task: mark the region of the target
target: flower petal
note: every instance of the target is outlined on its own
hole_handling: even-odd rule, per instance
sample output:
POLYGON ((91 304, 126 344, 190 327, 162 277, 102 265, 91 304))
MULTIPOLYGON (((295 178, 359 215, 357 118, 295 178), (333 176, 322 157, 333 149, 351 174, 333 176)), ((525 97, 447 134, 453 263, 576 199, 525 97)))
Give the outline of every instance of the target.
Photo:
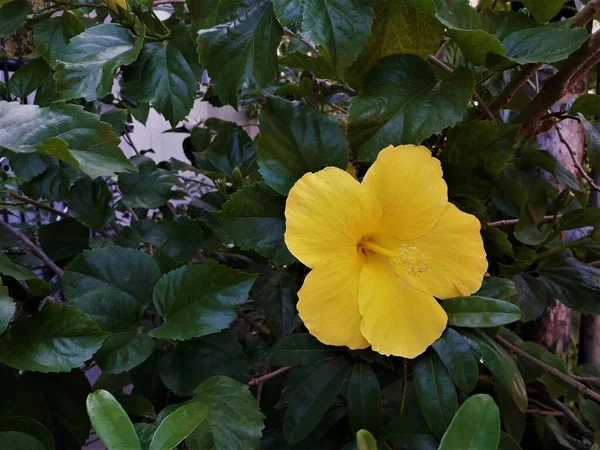
POLYGON ((377 200, 348 173, 338 168, 328 167, 318 172, 305 174, 290 190, 285 209, 286 223, 285 241, 291 253, 303 263, 311 268, 326 260, 336 251, 345 246, 356 247, 364 235, 372 231, 381 216, 381 211, 377 200))
POLYGON ((420 237, 432 228, 442 213, 447 202, 447 186, 442 177, 441 164, 426 147, 411 145, 402 145, 397 147, 389 146, 380 152, 375 162, 368 171, 362 184, 378 198, 382 209, 382 219, 375 234, 382 234, 408 240, 416 239, 420 237))
POLYGON ((424 352, 426 348, 441 336, 447 324, 447 315, 435 299, 429 294, 414 288, 395 275, 393 262, 384 257, 371 253, 361 275, 359 294, 359 308, 362 316, 361 331, 374 350, 382 354, 413 358, 424 352))
POLYGON ((325 344, 340 346, 346 346, 352 349, 359 349, 366 348, 369 344, 361 334, 360 329, 361 317, 358 306, 358 295, 360 275, 367 258, 358 252, 356 248, 344 247, 332 255, 330 259, 320 264, 308 274, 301 289, 298 294, 299 298, 297 307, 301 318, 311 334, 325 344))
POLYGON ((400 266, 396 266, 396 273, 414 287, 442 299, 460 296, 467 296, 477 291, 480 287, 488 266, 485 252, 480 232, 480 221, 475 217, 461 211, 452 204, 448 203, 442 215, 431 231, 422 237, 407 244, 428 255, 426 263, 428 270, 418 273, 410 274, 400 266))

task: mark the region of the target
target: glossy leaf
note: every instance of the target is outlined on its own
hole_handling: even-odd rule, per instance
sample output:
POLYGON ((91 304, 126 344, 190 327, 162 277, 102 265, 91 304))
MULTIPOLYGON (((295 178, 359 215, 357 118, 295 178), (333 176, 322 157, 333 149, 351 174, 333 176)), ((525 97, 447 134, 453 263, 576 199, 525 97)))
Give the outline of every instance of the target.
POLYGON ((86 404, 88 413, 95 431, 107 448, 114 449, 142 450, 134 427, 126 413, 116 399, 108 392, 104 390, 97 390, 88 396, 86 404))
POLYGON ((134 368, 146 360, 154 352, 154 341, 145 333, 134 331, 126 331, 128 332, 113 333, 108 336, 100 349, 95 356, 98 365, 104 372, 117 374, 134 368))
POLYGON ((514 283, 510 279, 497 277, 484 277, 481 288, 473 295, 480 297, 484 297, 504 300, 513 297, 519 293, 514 283))
POLYGON ((592 227, 596 227, 600 226, 600 208, 584 208, 582 209, 572 210, 560 217, 559 225, 562 230, 569 230, 578 228, 591 226, 592 227))
POLYGON ((0 253, 0 274, 6 275, 14 278, 20 281, 36 278, 36 276, 34 272, 26 268, 15 263, 4 253, 0 253))
POLYGON ((335 356, 339 353, 338 348, 327 346, 308 333, 298 333, 283 337, 276 342, 268 358, 271 365, 278 366, 291 366, 308 365, 318 363, 335 356))
MULTIPOLYGON (((0 447, 9 449, 24 448, 31 450, 44 450, 45 448, 43 444, 39 440, 32 436, 23 432, 17 431, 0 431, 0 447)), ((0 9, 0 13, 2 12, 0 9)))
POLYGON ((493 450, 498 448, 500 436, 500 416, 498 408, 494 401, 489 395, 483 394, 479 394, 471 397, 459 408, 448 429, 442 439, 439 450, 451 450, 455 449, 468 450, 473 450, 486 449, 493 450))
POLYGON ((178 408, 173 412, 166 416, 158 426, 155 432, 150 445, 150 450, 170 450, 175 447, 187 437, 207 419, 208 413, 207 405, 193 401, 178 408))
POLYGON ((38 22, 33 25, 33 31, 35 44, 36 54, 43 57, 52 68, 55 65, 57 60, 62 59, 64 55, 68 45, 73 37, 83 32, 85 29, 84 25, 75 14, 69 11, 63 11, 60 16, 46 19, 38 22))
POLYGON ((109 93, 113 84, 115 71, 121 66, 130 64, 137 59, 143 44, 143 35, 136 40, 127 29, 117 24, 112 23, 95 26, 72 38, 60 60, 57 61, 55 78, 57 89, 65 100, 74 99, 83 97, 89 102, 103 97, 109 93))
POLYGON ((27 16, 32 10, 31 6, 26 0, 13 0, 0 7, 0 37, 5 37, 14 33, 21 25, 25 20, 27 16))
POLYGON ((471 72, 460 68, 443 81, 438 81, 431 67, 419 57, 410 55, 393 55, 380 60, 368 74, 358 95, 354 100, 349 111, 349 122, 348 135, 351 146, 359 161, 373 161, 380 150, 390 145, 409 144, 420 144, 423 140, 449 126, 455 125, 462 117, 471 98, 474 82, 471 72))
POLYGON ((517 299, 512 301, 518 306, 522 313, 521 322, 528 322, 539 318, 543 312, 547 304, 550 294, 545 284, 539 278, 535 278, 526 273, 521 273, 514 276, 512 279, 519 292, 517 299))
POLYGON ((478 379, 479 371, 477 366, 477 362, 467 343, 460 334, 450 328, 447 328, 441 338, 434 342, 432 346, 459 389, 466 393, 470 393, 475 387, 478 379))
POLYGON ((343 131, 338 124, 301 103, 287 101, 277 97, 269 97, 259 116, 260 137, 258 141, 258 160, 260 172, 268 185, 282 195, 286 195, 295 182, 308 172, 315 172, 327 166, 333 166, 346 169, 348 161, 348 148, 343 131))
POLYGON ((563 6, 563 0, 523 0, 523 4, 535 19, 539 23, 546 23, 556 15, 557 15, 563 6))
POLYGON ((1 285, 0 290, 0 334, 2 334, 7 328, 10 322, 13 318, 14 314, 16 310, 16 306, 14 302, 8 294, 8 289, 1 285))
POLYGON ((417 400, 426 422, 433 434, 439 437, 443 436, 458 408, 458 402, 456 390, 454 382, 440 359, 434 354, 427 352, 416 361, 413 368, 414 384, 417 400))
POLYGON ((581 114, 585 116, 591 115, 595 115, 600 113, 600 95, 592 94, 584 94, 576 98, 569 109, 569 113, 574 115, 581 114))
POLYGON ((100 347, 107 334, 99 328, 83 313, 73 307, 57 304, 53 304, 43 309, 37 314, 21 322, 12 328, 10 338, 0 343, 0 361, 19 370, 32 370, 42 372, 65 372, 79 366, 89 359, 100 347))
POLYGON ((161 168, 157 168, 155 163, 147 157, 137 157, 133 160, 138 169, 138 173, 124 173, 119 175, 119 188, 123 194, 122 201, 124 205, 133 208, 156 208, 164 205, 169 199, 171 195, 171 191, 174 186, 180 184, 179 180, 171 173, 161 168))
POLYGON ((504 325, 518 321, 522 315, 519 308, 511 303, 505 301, 489 298, 474 296, 468 297, 458 297, 443 301, 442 306, 448 315, 448 325, 455 326, 473 328, 486 328, 504 325))
POLYGON ((10 92, 17 97, 24 98, 32 93, 42 85, 52 73, 50 68, 46 62, 41 58, 37 58, 17 70, 10 79, 8 86, 10 92))
POLYGON ((18 416, 5 416, 0 418, 0 432, 13 431, 24 433, 37 439, 43 446, 47 450, 53 450, 56 448, 53 434, 46 427, 36 420, 30 417, 18 416))
POLYGON ((89 178, 82 178, 76 182, 71 188, 69 198, 65 199, 71 212, 79 222, 95 230, 103 230, 108 224, 114 220, 115 216, 114 210, 111 206, 112 195, 106 181, 99 178, 92 180, 89 178))
POLYGON ((377 433, 381 425, 381 395, 379 383, 376 375, 371 366, 363 363, 354 364, 349 382, 348 403, 348 411, 351 428, 357 432, 362 429, 377 433))

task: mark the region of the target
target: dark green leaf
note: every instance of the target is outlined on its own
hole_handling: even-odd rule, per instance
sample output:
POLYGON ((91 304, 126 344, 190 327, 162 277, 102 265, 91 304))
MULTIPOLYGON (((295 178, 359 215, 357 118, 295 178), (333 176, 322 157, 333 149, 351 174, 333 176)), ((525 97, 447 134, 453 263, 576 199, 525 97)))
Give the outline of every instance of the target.
POLYGON ((445 178, 452 196, 471 196, 477 198, 483 198, 487 196, 514 152, 514 140, 519 129, 518 125, 505 124, 498 121, 480 121, 454 128, 448 133, 446 147, 441 157, 445 178))
POLYGON ((187 339, 217 332, 227 327, 236 316, 236 307, 245 301, 256 276, 245 273, 219 265, 216 261, 208 260, 202 264, 182 268, 164 275, 156 285, 154 292, 154 304, 164 320, 164 324, 151 332, 151 336, 174 339, 187 339))
POLYGON ((519 442, 521 441, 527 425, 527 415, 517 407, 503 387, 498 384, 494 386, 496 394, 495 397, 499 408, 503 427, 511 438, 519 442))
POLYGON ((303 439, 314 429, 325 414, 336 398, 351 368, 347 362, 341 359, 332 359, 315 370, 297 386, 291 396, 283 421, 283 432, 289 445, 293 445, 303 439))
POLYGON ((227 17, 220 16, 222 21, 211 28, 199 31, 197 43, 200 61, 204 64, 211 78, 211 86, 222 102, 237 106, 238 90, 243 89, 259 89, 264 87, 274 79, 278 70, 277 51, 283 32, 274 15, 271 0, 259 0, 234 9, 236 15, 227 17))
POLYGON ((500 437, 498 448, 498 450, 521 450, 521 448, 516 440, 515 440, 510 436, 507 434, 503 432, 501 432, 500 437))
POLYGON ((184 216, 178 218, 169 224, 164 241, 158 250, 177 262, 176 268, 190 261, 197 253, 203 243, 203 231, 199 222, 184 216))
POLYGON ((137 366, 146 360, 154 352, 154 342, 146 333, 135 331, 129 331, 110 334, 103 343, 102 346, 95 356, 98 365, 104 372, 117 374, 131 369, 137 366))
MULTIPOLYGON (((545 385, 551 398, 556 398, 566 393, 570 386, 557 378, 551 374, 521 358, 517 360, 526 382, 532 382, 538 379, 545 385), (530 377, 526 376, 529 374, 533 375, 530 377)), ((540 345, 533 342, 524 342, 518 345, 519 348, 533 356, 537 359, 565 374, 568 372, 565 363, 552 353, 547 350, 540 345)), ((578 393, 574 391, 575 397, 578 393)))
POLYGON ((578 228, 591 226, 592 227, 600 227, 600 208, 585 208, 583 209, 579 209, 567 212, 560 218, 559 225, 562 230, 569 230, 578 228))
POLYGON ((431 67, 419 57, 411 55, 393 55, 380 60, 367 76, 358 96, 354 100, 350 109, 348 136, 352 148, 360 161, 373 161, 380 150, 390 145, 407 144, 420 144, 423 140, 449 126, 453 126, 462 118, 470 100, 474 86, 473 74, 465 68, 459 68, 444 80, 438 82, 431 67))
POLYGON ((207 405, 197 402, 190 402, 178 408, 173 412, 166 416, 158 426, 150 444, 150 450, 169 450, 176 447, 208 418, 208 409, 207 405))
POLYGON ((277 341, 268 359, 270 363, 275 366, 289 366, 308 365, 317 363, 337 355, 340 351, 335 347, 327 346, 308 333, 299 333, 283 337, 277 341))
POLYGON ((468 297, 458 297, 443 301, 442 306, 448 315, 448 325, 455 326, 473 328, 488 328, 508 324, 519 320, 521 316, 519 308, 511 303, 505 301, 489 298, 474 296, 468 297))
POLYGON ((17 280, 22 281, 36 278, 35 273, 28 269, 22 266, 16 264, 4 253, 0 252, 0 273, 14 278, 17 280))
POLYGON ((196 387, 211 377, 219 375, 227 376, 242 382, 248 382, 249 367, 241 346, 228 329, 218 333, 209 335, 202 338, 186 341, 173 348, 169 349, 162 357, 159 368, 161 378, 167 387, 179 396, 191 395, 196 387))
POLYGON ((133 160, 139 171, 136 173, 123 173, 119 175, 119 187, 123 195, 122 201, 124 205, 133 208, 156 208, 164 205, 171 196, 171 189, 175 186, 180 184, 179 179, 169 172, 161 168, 157 168, 155 162, 146 157, 138 157, 133 160))
POLYGON ((208 427, 200 427, 189 437, 188 442, 201 441, 199 442, 211 443, 205 447, 190 445, 194 448, 213 448, 217 450, 223 450, 259 448, 263 427, 263 417, 254 397, 245 385, 226 377, 214 377, 200 384, 195 391, 194 400, 208 407, 208 427))
POLYGON ((348 402, 348 411, 351 428, 356 432, 362 429, 368 430, 374 433, 378 433, 381 426, 381 393, 378 379, 370 365, 364 363, 354 364, 349 383, 348 402))
POLYGON ((258 142, 258 157, 260 172, 269 186, 279 193, 286 195, 295 182, 307 172, 315 172, 327 166, 333 166, 346 169, 348 161, 348 148, 343 131, 337 123, 301 103, 288 101, 277 97, 269 97, 259 117, 260 136, 258 142))
POLYGON ((522 0, 523 4, 535 19, 537 22, 542 24, 547 22, 559 13, 562 8, 564 3, 563 0, 522 0))
POLYGON ((10 322, 13 318, 16 308, 15 304, 8 294, 8 290, 5 286, 0 286, 0 334, 2 334, 7 328, 10 322))
POLYGON ((434 342, 432 346, 457 386, 462 391, 469 394, 475 387, 477 383, 479 372, 477 362, 466 341, 457 332, 450 328, 447 328, 441 338, 434 342))
POLYGON ((142 450, 136 433, 132 423, 126 413, 116 399, 108 392, 104 390, 97 390, 89 395, 86 402, 87 410, 93 426, 98 436, 109 449, 142 450))
POLYGON ((113 247, 84 252, 66 267, 63 284, 67 299, 90 316, 106 331, 133 331, 137 328, 142 311, 142 306, 152 300, 152 289, 161 275, 159 268, 151 257, 139 251, 117 247, 113 247))
POLYGON ((518 306, 522 313, 521 322, 528 322, 536 319, 541 316, 546 306, 550 294, 544 283, 537 278, 525 273, 521 273, 514 276, 512 279, 519 293, 518 297, 514 300, 510 300, 518 306))
POLYGON ((115 216, 114 210, 111 206, 112 195, 110 191, 107 183, 104 179, 100 178, 93 180, 89 178, 84 178, 77 181, 72 187, 70 191, 70 197, 65 200, 71 212, 78 221, 90 228, 97 230, 103 230, 108 224, 114 220, 115 216))
POLYGON ((59 260, 70 259, 89 248, 89 229, 74 219, 70 218, 66 218, 57 222, 52 222, 39 228, 38 233, 39 242, 46 253, 52 260, 59 260))
POLYGON ((498 408, 493 399, 488 394, 479 394, 471 397, 459 408, 448 429, 442 439, 439 450, 453 450, 457 449, 466 450, 478 450, 485 449, 494 450, 498 448, 500 433, 500 416, 498 408))
POLYGON ((72 38, 85 30, 84 24, 79 19, 76 15, 69 11, 63 11, 61 15, 57 17, 48 18, 39 21, 33 25, 34 40, 36 48, 36 54, 43 57, 52 68, 56 64, 56 60, 63 58, 67 47, 72 38))
POLYGON ((88 101, 99 99, 110 93, 113 84, 115 71, 121 66, 130 64, 137 59, 143 44, 143 35, 136 40, 126 28, 114 23, 97 25, 72 38, 61 59, 57 61, 55 78, 57 89, 65 100, 83 97, 88 101))
POLYGON ((24 0, 13 0, 0 7, 0 37, 8 36, 14 33, 21 25, 32 9, 30 4, 24 0))
MULTIPOLYGON (((39 440, 32 436, 23 432, 17 431, 0 431, 0 448, 11 449, 43 450, 45 450, 44 445, 39 440)), ((0 9, 0 14, 3 12, 0 9)))
POLYGON ((413 379, 417 400, 426 422, 433 434, 439 437, 443 436, 458 408, 458 402, 456 389, 453 381, 440 359, 433 352, 428 352, 415 361, 413 369, 413 379))
POLYGON ((500 299, 508 299, 518 294, 518 291, 514 283, 510 279, 497 277, 484 277, 481 288, 474 295, 481 297, 500 299))
POLYGON ((40 87, 52 74, 49 65, 41 58, 37 58, 17 70, 10 79, 8 86, 10 92, 17 97, 24 98, 40 87))
POLYGON ((580 402, 580 409, 583 416, 588 423, 589 423, 593 430, 597 432, 600 431, 600 405, 591 400, 585 399, 580 402))
POLYGON ((10 338, 0 343, 0 361, 19 370, 32 370, 46 373, 68 371, 82 364, 91 357, 100 347, 106 336, 104 332, 96 326, 92 320, 75 308, 63 305, 54 304, 45 308, 37 314, 21 322, 12 328, 10 338))
POLYGON ((502 43, 506 49, 506 57, 511 60, 520 64, 533 63, 552 63, 565 59, 588 39, 589 35, 585 29, 581 28, 570 28, 570 23, 566 22, 560 22, 547 25, 543 27, 538 27, 515 32, 509 35, 502 43))
POLYGON ((371 29, 374 12, 369 0, 273 0, 275 13, 282 24, 318 47, 322 58, 326 60, 329 68, 330 78, 343 77, 345 69, 351 65, 363 49, 371 33, 371 29))
POLYGON ((586 116, 591 115, 595 115, 600 114, 600 95, 592 94, 583 94, 575 99, 575 100, 569 109, 569 114, 575 115, 582 114, 586 116))
POLYGON ((600 269, 579 261, 569 252, 564 252, 543 261, 539 267, 540 280, 544 283, 553 297, 575 310, 587 314, 600 314, 600 302, 598 302, 598 296, 600 292, 600 269))
POLYGON ((472 349, 477 360, 487 368, 491 372, 508 394, 520 411, 525 412, 528 400, 524 382, 515 362, 505 350, 490 337, 484 333, 480 332, 473 333, 464 331, 461 333, 472 349))
POLYGON ((149 450, 152 439, 156 430, 156 426, 148 423, 144 423, 140 422, 134 424, 134 428, 138 437, 142 450, 149 450))
POLYGON ((232 239, 236 245, 245 250, 255 250, 278 264, 291 263, 295 259, 289 252, 284 242, 285 222, 284 212, 285 206, 285 198, 278 194, 268 187, 261 183, 248 186, 238 191, 231 196, 230 200, 225 203, 222 210, 214 214, 219 222, 232 239))
POLYGON ((121 405, 128 414, 128 415, 133 416, 143 417, 155 420, 156 418, 156 413, 153 405, 150 400, 145 397, 141 395, 134 394, 121 399, 120 402, 121 405))
MULTIPOLYGON (((11 431, 17 431, 29 435, 33 437, 43 444, 45 450, 55 450, 55 443, 53 435, 46 427, 36 420, 30 417, 14 416, 10 417, 6 416, 4 417, 0 417, 0 432, 11 431)), ((29 447, 6 447, 9 448, 21 448, 29 450, 29 447)))

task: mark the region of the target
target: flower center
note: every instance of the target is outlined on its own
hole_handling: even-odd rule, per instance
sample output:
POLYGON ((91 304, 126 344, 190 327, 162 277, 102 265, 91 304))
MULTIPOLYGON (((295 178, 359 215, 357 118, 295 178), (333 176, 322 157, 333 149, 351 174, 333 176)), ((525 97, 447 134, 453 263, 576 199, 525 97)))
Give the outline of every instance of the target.
POLYGON ((423 273, 429 270, 428 262, 430 258, 429 253, 421 250, 414 246, 403 244, 399 248, 389 249, 381 246, 368 239, 364 239, 359 245, 360 248, 371 251, 387 258, 394 263, 397 269, 402 268, 408 275, 414 275, 423 273))

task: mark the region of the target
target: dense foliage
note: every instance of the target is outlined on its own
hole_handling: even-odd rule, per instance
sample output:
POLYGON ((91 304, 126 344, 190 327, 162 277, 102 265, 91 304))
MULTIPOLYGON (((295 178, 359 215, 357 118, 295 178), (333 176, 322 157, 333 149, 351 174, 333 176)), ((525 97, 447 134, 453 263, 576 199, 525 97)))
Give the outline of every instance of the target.
POLYGON ((589 193, 599 190, 586 171, 600 169, 599 96, 587 93, 553 113, 548 111, 578 82, 595 84, 594 66, 600 59, 600 36, 585 29, 600 9, 600 1, 529 0, 517 2, 482 0, 475 9, 465 0, 184 0, 108 0, 104 3, 0 1, 0 32, 8 56, 15 56, 15 34, 23 38, 27 61, 0 90, 0 147, 10 169, 3 173, 0 270, 0 449, 79 449, 93 430, 108 449, 369 449, 597 449, 600 444, 600 367, 577 363, 577 332, 567 347, 543 348, 524 333, 554 299, 571 308, 573 317, 600 314, 600 208, 588 207, 589 193), (385 146, 422 143, 441 161, 452 204, 479 219, 489 267, 481 289, 473 295, 443 301, 450 327, 423 355, 408 359, 325 345, 307 332, 296 310, 297 294, 308 272, 284 244, 286 195, 302 175, 333 165, 361 178, 385 146), (121 135, 126 140, 132 117, 145 124, 152 106, 185 136, 185 160, 156 162, 141 153, 128 160, 119 147, 121 135), (587 150, 577 172, 569 171, 565 161, 539 148, 537 135, 552 130, 577 162, 574 146, 561 127, 576 120, 585 125, 587 150), (257 118, 260 132, 254 140, 237 124, 213 118, 198 124, 183 122, 197 98, 216 106, 232 105, 257 118), (557 73, 542 84, 538 69, 557 73), (35 91, 34 105, 24 100, 35 91))

